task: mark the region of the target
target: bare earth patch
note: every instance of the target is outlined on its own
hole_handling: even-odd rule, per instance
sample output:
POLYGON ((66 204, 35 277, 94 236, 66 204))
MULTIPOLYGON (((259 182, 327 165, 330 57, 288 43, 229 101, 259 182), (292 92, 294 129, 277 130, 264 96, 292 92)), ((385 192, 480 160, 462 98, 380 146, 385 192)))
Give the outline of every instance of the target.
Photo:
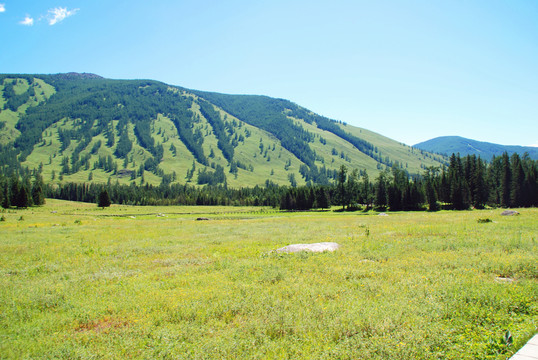
POLYGON ((128 322, 124 320, 111 318, 110 317, 106 317, 101 319, 92 321, 85 323, 80 324, 76 327, 75 331, 80 332, 90 331, 97 332, 107 332, 112 329, 116 329, 128 326, 128 322))

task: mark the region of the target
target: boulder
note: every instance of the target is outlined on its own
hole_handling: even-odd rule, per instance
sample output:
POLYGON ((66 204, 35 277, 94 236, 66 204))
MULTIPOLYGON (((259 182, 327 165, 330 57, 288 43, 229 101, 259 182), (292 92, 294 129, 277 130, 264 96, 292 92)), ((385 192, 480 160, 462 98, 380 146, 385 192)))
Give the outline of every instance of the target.
POLYGON ((333 251, 337 250, 341 246, 337 243, 333 242, 321 242, 323 243, 301 244, 294 244, 283 247, 276 250, 277 252, 292 253, 304 251, 316 252, 333 251))
POLYGON ((518 212, 514 210, 506 210, 501 213, 502 216, 508 216, 519 215, 519 212, 518 212))

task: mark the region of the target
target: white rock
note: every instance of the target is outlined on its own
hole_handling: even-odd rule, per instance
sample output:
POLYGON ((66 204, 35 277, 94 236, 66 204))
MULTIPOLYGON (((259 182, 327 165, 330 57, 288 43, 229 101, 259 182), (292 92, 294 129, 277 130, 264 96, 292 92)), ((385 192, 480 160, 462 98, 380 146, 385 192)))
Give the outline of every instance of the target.
POLYGON ((519 212, 518 212, 514 210, 506 210, 501 213, 502 216, 510 216, 519 215, 519 212))
POLYGON ((283 247, 276 250, 278 252, 292 253, 304 251, 318 252, 331 251, 331 252, 336 250, 341 246, 337 243, 333 242, 321 242, 323 243, 303 244, 294 244, 283 247))

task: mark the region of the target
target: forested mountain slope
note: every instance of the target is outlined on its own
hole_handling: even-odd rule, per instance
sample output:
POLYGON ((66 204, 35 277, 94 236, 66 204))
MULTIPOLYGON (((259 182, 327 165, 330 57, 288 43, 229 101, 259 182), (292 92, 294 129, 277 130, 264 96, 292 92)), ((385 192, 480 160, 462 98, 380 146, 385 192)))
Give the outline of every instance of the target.
POLYGON ((395 166, 412 174, 421 174, 425 168, 445 164, 446 158, 409 147, 374 133, 320 116, 289 101, 262 96, 228 95, 191 90, 150 80, 110 80, 91 74, 72 74, 50 75, 0 75, 0 165, 4 171, 20 166, 39 170, 46 182, 82 182, 159 183, 226 184, 233 187, 263 185, 268 181, 278 184, 326 183, 334 180, 341 165, 375 176, 384 169, 395 166))

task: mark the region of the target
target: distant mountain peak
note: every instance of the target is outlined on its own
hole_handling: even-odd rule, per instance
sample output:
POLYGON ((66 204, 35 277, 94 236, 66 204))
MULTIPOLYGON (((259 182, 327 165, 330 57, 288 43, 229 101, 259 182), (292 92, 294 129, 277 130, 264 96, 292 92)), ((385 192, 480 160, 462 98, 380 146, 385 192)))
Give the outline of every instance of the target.
POLYGON ((54 75, 57 77, 63 79, 102 79, 104 78, 100 76, 92 73, 84 73, 71 72, 67 73, 59 73, 54 75))
POLYGON ((532 159, 538 159, 538 148, 528 147, 530 146, 506 145, 502 145, 488 142, 484 142, 457 136, 442 136, 416 144, 413 147, 423 150, 446 155, 457 154, 458 152, 461 156, 470 155, 477 155, 489 161, 494 156, 499 156, 506 152, 510 155, 514 153, 518 153, 521 156, 527 152, 532 159))

